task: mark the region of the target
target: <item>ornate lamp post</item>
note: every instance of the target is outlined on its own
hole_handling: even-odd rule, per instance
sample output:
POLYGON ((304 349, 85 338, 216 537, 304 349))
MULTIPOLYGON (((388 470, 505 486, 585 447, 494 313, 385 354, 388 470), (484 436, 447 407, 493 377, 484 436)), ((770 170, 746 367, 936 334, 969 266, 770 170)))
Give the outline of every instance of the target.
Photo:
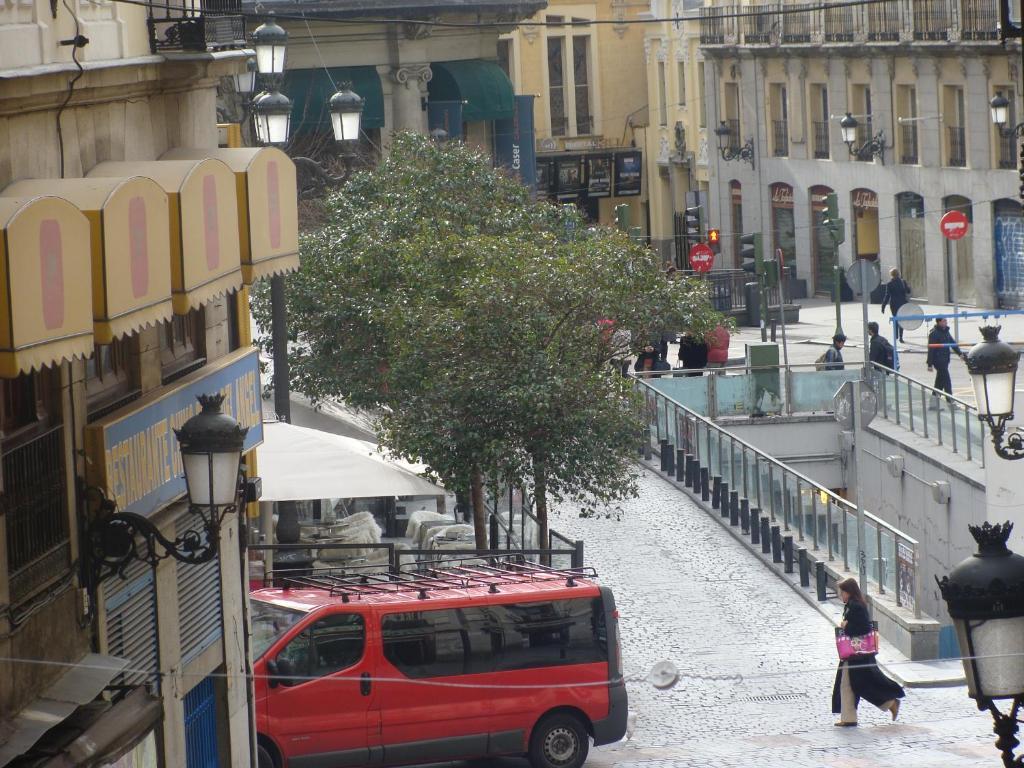
POLYGON ((263 144, 281 144, 286 143, 289 137, 292 108, 291 100, 276 90, 259 94, 253 101, 252 106, 255 122, 255 127, 258 141, 263 144))
POLYGON ((1024 756, 1015 758, 1013 752, 1019 744, 1017 736, 1021 704, 1024 700, 1024 557, 1012 552, 1005 546, 1013 526, 1010 522, 994 525, 987 522, 980 526, 968 526, 978 545, 978 552, 957 565, 949 575, 937 582, 957 632, 970 697, 976 701, 979 710, 990 710, 994 720, 994 731, 998 737, 996 745, 1001 751, 1005 768, 1021 768, 1024 764, 1024 756), (996 701, 1009 701, 1009 712, 1005 714, 997 707, 996 701))
POLYGON ((884 165, 884 154, 885 148, 884 133, 881 129, 872 137, 868 139, 859 147, 854 147, 858 139, 857 134, 859 123, 851 113, 847 112, 844 117, 839 120, 843 142, 847 145, 850 156, 856 157, 863 160, 869 160, 876 156, 880 158, 884 165))
POLYGON ((202 410, 175 432, 179 441, 188 496, 189 510, 198 525, 169 540, 150 519, 135 513, 117 511, 115 502, 107 498, 102 489, 89 487, 85 492, 99 498, 99 513, 89 532, 91 585, 94 590, 105 578, 115 574, 122 575, 131 561, 142 561, 154 566, 160 561, 169 557, 187 564, 201 564, 213 560, 218 554, 221 524, 226 515, 237 510, 242 499, 241 454, 247 429, 221 410, 223 395, 199 395, 202 410), (144 548, 140 551, 138 543, 139 537, 144 548))
POLYGON ((979 419, 989 426, 996 454, 1004 459, 1015 460, 1024 458, 1024 434, 1018 428, 1006 436, 1006 424, 1013 418, 1015 381, 1018 363, 1019 353, 1008 344, 998 338, 1000 326, 987 326, 980 329, 984 340, 972 348, 965 359, 975 392, 979 419))
POLYGON ((751 138, 742 146, 733 145, 730 141, 732 131, 725 121, 720 121, 720 125, 713 130, 719 141, 720 156, 725 161, 739 160, 749 162, 753 170, 755 166, 755 160, 753 139, 751 138))
POLYGON ((288 33, 271 17, 252 32, 252 41, 256 54, 257 67, 260 75, 282 75, 284 71, 288 33))

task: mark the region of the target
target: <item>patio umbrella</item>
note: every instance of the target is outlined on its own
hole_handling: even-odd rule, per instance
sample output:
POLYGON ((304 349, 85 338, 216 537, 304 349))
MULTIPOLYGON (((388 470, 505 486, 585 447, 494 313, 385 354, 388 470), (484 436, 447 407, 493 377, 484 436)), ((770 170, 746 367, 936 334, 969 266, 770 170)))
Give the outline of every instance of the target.
POLYGON ((389 459, 382 455, 373 443, 280 422, 264 423, 264 442, 258 449, 258 468, 263 484, 262 501, 281 501, 310 499, 429 495, 445 494, 445 489, 415 474, 415 466, 389 459))

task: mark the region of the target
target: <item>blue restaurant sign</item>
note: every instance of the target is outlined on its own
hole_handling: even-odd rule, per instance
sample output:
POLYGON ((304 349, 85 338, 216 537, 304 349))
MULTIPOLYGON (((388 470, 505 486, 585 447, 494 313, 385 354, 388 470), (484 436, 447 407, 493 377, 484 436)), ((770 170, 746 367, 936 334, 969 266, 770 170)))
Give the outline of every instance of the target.
POLYGON ((85 433, 88 477, 90 482, 105 489, 111 499, 116 501, 119 511, 150 515, 186 493, 181 457, 174 431, 200 410, 197 395, 221 392, 225 398, 222 408, 248 429, 243 450, 248 451, 262 443, 263 435, 258 356, 255 349, 234 352, 174 383, 136 401, 107 417, 87 426, 85 433))

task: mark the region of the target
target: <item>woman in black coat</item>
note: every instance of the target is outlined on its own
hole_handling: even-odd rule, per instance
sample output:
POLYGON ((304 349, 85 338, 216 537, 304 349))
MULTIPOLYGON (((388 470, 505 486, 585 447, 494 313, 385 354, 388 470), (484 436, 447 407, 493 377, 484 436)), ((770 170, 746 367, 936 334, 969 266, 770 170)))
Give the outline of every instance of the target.
MULTIPOLYGON (((890 308, 892 313, 895 317, 900 308, 910 300, 911 287, 902 277, 897 268, 892 268, 889 273, 891 279, 886 283, 880 310, 884 314, 887 304, 890 308)), ((897 323, 896 330, 899 341, 903 342, 904 331, 902 326, 897 323)))
MULTIPOLYGON (((875 653, 854 655, 845 660, 840 661, 833 690, 832 711, 841 716, 836 726, 856 726, 858 701, 863 698, 882 710, 890 712, 893 720, 897 718, 900 706, 900 699, 904 697, 903 688, 883 674, 878 667, 875 653)), ((837 590, 845 607, 841 626, 849 637, 863 636, 873 632, 866 602, 855 579, 848 578, 838 583, 837 590)))

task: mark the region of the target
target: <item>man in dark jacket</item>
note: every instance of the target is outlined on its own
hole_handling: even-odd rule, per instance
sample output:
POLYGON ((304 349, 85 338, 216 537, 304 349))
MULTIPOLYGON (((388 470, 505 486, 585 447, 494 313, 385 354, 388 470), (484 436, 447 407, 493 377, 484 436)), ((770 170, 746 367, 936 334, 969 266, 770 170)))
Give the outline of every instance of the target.
POLYGON ((867 326, 869 337, 869 360, 891 369, 894 363, 893 347, 887 340, 879 334, 879 325, 875 322, 869 322, 867 326))
POLYGON ((964 354, 959 348, 948 327, 948 321, 944 318, 937 318, 934 326, 929 333, 928 340, 927 366, 929 371, 934 370, 936 374, 934 388, 952 395, 952 388, 949 367, 952 351, 962 358, 964 354))
MULTIPOLYGON (((890 280, 886 283, 881 306, 881 310, 884 314, 887 304, 890 308, 894 317, 900 308, 909 301, 911 288, 901 275, 897 268, 891 268, 890 273, 890 280)), ((903 328, 897 322, 897 336, 899 341, 903 343, 903 328)))

